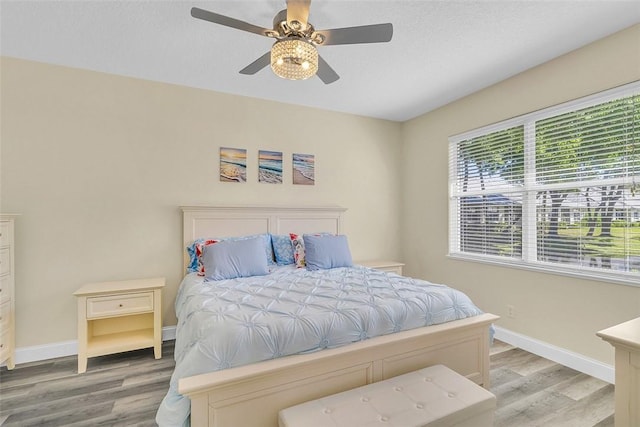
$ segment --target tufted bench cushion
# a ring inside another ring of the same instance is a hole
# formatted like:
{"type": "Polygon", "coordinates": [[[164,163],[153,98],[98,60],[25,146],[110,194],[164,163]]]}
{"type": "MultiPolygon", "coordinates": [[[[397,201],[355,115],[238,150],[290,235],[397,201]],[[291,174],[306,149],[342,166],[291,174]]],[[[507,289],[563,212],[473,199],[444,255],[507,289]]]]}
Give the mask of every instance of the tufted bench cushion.
{"type": "Polygon", "coordinates": [[[279,427],[370,427],[377,426],[422,427],[426,426],[435,427],[493,427],[496,398],[492,393],[441,364],[416,371],[281,410],[279,414],[279,427]]]}

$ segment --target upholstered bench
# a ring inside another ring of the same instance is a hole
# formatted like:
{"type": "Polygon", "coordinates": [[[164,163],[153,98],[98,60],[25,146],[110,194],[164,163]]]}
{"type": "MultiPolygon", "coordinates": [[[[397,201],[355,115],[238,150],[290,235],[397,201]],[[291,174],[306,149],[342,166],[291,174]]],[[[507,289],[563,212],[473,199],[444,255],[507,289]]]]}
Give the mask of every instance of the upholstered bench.
{"type": "Polygon", "coordinates": [[[436,365],[416,371],[281,410],[279,414],[279,427],[362,427],[366,426],[431,427],[493,427],[496,399],[493,394],[443,365],[436,365]]]}

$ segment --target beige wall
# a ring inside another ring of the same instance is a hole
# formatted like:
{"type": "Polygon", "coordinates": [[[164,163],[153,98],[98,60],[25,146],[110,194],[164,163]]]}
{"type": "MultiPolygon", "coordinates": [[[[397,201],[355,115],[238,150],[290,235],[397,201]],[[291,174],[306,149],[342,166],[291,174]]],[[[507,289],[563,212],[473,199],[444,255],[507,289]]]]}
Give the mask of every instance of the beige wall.
{"type": "Polygon", "coordinates": [[[593,334],[598,330],[640,315],[640,287],[618,285],[455,260],[447,258],[448,245],[447,226],[448,137],[456,134],[640,79],[640,24],[587,46],[408,122],[403,125],[403,230],[404,258],[407,274],[451,285],[464,291],[483,309],[502,316],[499,326],[611,364],[613,360],[613,350],[593,334]],[[516,318],[507,318],[505,308],[509,304],[515,306],[516,318]]]}
{"type": "Polygon", "coordinates": [[[22,213],[16,225],[16,299],[17,347],[23,347],[76,339],[76,303],[72,293],[84,283],[162,275],[168,280],[164,309],[165,325],[175,325],[173,302],[182,273],[180,205],[249,204],[341,205],[347,208],[345,227],[355,259],[388,258],[397,259],[400,255],[398,236],[400,223],[399,166],[401,125],[397,123],[305,108],[146,81],[2,57],[1,68],[1,211],[22,213]],[[218,150],[220,146],[248,148],[248,182],[243,184],[221,183],[218,177],[218,150]],[[257,183],[257,153],[260,148],[285,152],[284,184],[278,185],[257,183]],[[292,186],[291,155],[294,151],[316,155],[316,186],[292,186]]]}
{"type": "Polygon", "coordinates": [[[174,324],[173,300],[181,275],[181,220],[178,206],[198,204],[336,204],[349,208],[344,223],[355,259],[402,258],[410,275],[454,286],[468,293],[484,310],[501,315],[500,326],[612,364],[612,349],[593,335],[597,330],[640,315],[640,288],[447,259],[447,139],[451,135],[640,79],[640,26],[636,26],[403,124],[279,104],[271,102],[7,58],[1,60],[0,211],[23,213],[17,224],[17,345],[21,347],[75,339],[76,318],[73,291],[86,282],[163,275],[169,280],[164,306],[165,326],[174,324]],[[219,146],[245,147],[250,155],[247,184],[219,183],[217,172],[219,146]],[[286,155],[284,185],[257,184],[257,149],[281,150],[286,155]],[[290,155],[295,151],[317,155],[316,187],[291,185],[290,155]],[[516,306],[517,318],[506,318],[506,304],[516,306]]]}

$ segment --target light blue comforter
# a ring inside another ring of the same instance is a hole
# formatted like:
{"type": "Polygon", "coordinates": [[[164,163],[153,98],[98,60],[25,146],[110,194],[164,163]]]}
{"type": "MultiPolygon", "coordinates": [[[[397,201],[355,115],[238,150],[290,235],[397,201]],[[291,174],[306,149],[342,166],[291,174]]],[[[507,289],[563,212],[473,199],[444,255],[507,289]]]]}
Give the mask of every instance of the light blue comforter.
{"type": "Polygon", "coordinates": [[[464,293],[445,286],[358,266],[317,271],[288,267],[275,267],[271,274],[264,276],[209,282],[193,273],[186,276],[181,285],[175,304],[178,323],[176,330],[175,356],[176,366],[170,382],[170,388],[155,417],[160,427],[189,425],[190,400],[178,393],[178,382],[181,378],[284,356],[336,347],[377,336],[478,315],[482,313],[464,293]]]}

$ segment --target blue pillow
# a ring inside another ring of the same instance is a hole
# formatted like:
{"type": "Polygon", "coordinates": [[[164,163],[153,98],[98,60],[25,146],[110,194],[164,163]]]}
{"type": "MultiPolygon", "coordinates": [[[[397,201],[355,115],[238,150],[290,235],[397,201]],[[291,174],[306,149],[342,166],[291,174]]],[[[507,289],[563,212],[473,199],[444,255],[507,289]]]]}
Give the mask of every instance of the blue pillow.
{"type": "Polygon", "coordinates": [[[306,269],[311,270],[328,269],[342,267],[351,267],[353,264],[348,244],[347,237],[343,235],[334,236],[330,235],[317,236],[304,234],[303,237],[306,255],[306,269]]]}
{"type": "Polygon", "coordinates": [[[275,263],[274,251],[271,242],[271,235],[266,233],[265,234],[261,234],[245,236],[231,237],[226,237],[220,238],[216,237],[206,238],[201,238],[197,239],[189,245],[186,248],[189,258],[189,264],[187,268],[187,273],[198,272],[198,259],[196,253],[196,244],[201,243],[207,240],[216,240],[220,242],[225,241],[233,241],[249,239],[260,237],[264,243],[264,251],[269,265],[274,265],[275,263]]]}
{"type": "Polygon", "coordinates": [[[289,234],[284,235],[271,235],[271,240],[275,257],[276,265],[287,265],[292,264],[295,262],[292,242],[289,234]]]}
{"type": "Polygon", "coordinates": [[[252,239],[234,240],[223,241],[212,245],[208,245],[204,247],[202,255],[206,280],[219,280],[265,275],[269,273],[267,262],[264,250],[264,241],[260,236],[252,239]]]}

